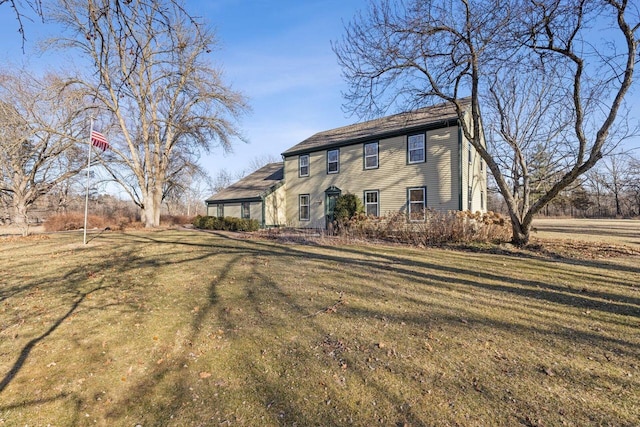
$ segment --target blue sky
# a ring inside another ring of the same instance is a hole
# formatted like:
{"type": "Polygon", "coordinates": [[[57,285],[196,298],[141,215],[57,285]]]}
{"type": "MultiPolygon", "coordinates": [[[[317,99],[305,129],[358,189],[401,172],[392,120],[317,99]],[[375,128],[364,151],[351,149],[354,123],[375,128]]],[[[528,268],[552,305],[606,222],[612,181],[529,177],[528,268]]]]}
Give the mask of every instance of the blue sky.
{"type": "MultiPolygon", "coordinates": [[[[252,159],[269,155],[277,158],[283,151],[317,132],[357,122],[356,116],[347,116],[341,109],[343,101],[341,93],[346,87],[330,43],[342,37],[344,24],[360,10],[366,9],[368,0],[281,0],[277,1],[257,0],[186,0],[186,6],[190,12],[205,19],[216,31],[221,47],[212,57],[224,70],[227,82],[247,97],[252,111],[242,119],[240,126],[249,143],[237,142],[232,153],[224,154],[218,148],[200,161],[213,178],[222,167],[233,173],[246,169],[252,159]]],[[[36,22],[25,25],[28,39],[25,48],[28,55],[23,55],[15,18],[6,5],[0,8],[0,55],[13,63],[31,63],[36,69],[60,62],[54,54],[47,54],[38,58],[28,53],[36,46],[37,39],[53,29],[36,22]]],[[[635,105],[640,105],[637,88],[630,98],[635,105]]],[[[637,138],[627,144],[634,147],[640,146],[637,138]]]]}
{"type": "MultiPolygon", "coordinates": [[[[220,44],[218,51],[214,51],[213,60],[224,69],[225,81],[247,97],[251,110],[240,122],[242,132],[249,142],[236,142],[232,153],[225,154],[219,149],[214,149],[210,155],[202,157],[201,162],[212,177],[222,168],[233,173],[245,170],[252,159],[269,155],[278,158],[283,151],[315,133],[355,122],[358,118],[346,116],[342,110],[341,90],[345,88],[335,56],[332,52],[330,42],[341,37],[344,22],[350,20],[358,10],[366,7],[366,0],[306,0],[302,1],[232,0],[204,1],[186,0],[186,6],[191,13],[205,19],[215,30],[220,44]]],[[[34,55],[38,40],[54,29],[37,22],[26,22],[27,41],[25,47],[26,54],[22,53],[20,36],[17,31],[17,21],[6,4],[0,10],[0,56],[17,65],[29,64],[38,71],[60,62],[54,54],[34,55]]]]}

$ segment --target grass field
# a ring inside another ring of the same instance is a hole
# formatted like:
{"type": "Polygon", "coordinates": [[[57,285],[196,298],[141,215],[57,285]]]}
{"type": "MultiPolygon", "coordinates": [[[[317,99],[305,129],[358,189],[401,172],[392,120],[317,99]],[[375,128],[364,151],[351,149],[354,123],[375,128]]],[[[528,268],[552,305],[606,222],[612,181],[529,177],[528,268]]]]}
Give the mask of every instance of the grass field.
{"type": "Polygon", "coordinates": [[[333,425],[534,426],[640,426],[640,256],[579,259],[501,248],[487,252],[376,245],[295,244],[184,230],[98,234],[84,247],[79,233],[0,240],[0,426],[86,426],[333,425]]]}
{"type": "Polygon", "coordinates": [[[551,238],[576,239],[589,242],[627,245],[636,248],[640,248],[640,220],[616,219],[572,219],[550,218],[539,218],[534,221],[534,227],[536,231],[531,235],[540,238],[551,238]]]}

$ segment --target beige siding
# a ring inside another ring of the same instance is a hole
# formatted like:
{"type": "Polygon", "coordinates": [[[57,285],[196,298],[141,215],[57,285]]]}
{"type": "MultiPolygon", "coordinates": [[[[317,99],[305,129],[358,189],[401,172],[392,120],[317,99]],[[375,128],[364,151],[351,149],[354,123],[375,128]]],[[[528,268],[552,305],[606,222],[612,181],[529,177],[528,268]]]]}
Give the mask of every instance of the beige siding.
{"type": "Polygon", "coordinates": [[[240,218],[241,216],[241,204],[239,203],[224,203],[224,216],[227,217],[235,217],[240,218]]]}
{"type": "Polygon", "coordinates": [[[216,216],[217,214],[217,204],[210,204],[212,205],[208,205],[207,208],[206,216],[216,216]]]}
{"type": "Polygon", "coordinates": [[[272,193],[265,197],[265,226],[269,227],[276,226],[283,226],[287,224],[286,215],[286,189],[284,185],[277,189],[272,193]]]}
{"type": "Polygon", "coordinates": [[[250,202],[250,219],[251,219],[258,221],[261,225],[262,223],[262,202],[260,201],[252,201],[254,202],[250,202]]]}
{"type": "Polygon", "coordinates": [[[326,150],[310,153],[310,177],[298,177],[298,155],[285,158],[285,175],[287,190],[286,208],[288,225],[298,227],[325,228],[325,190],[333,185],[339,188],[343,193],[354,193],[362,199],[365,190],[379,190],[380,214],[406,210],[407,198],[407,189],[411,187],[427,187],[427,205],[432,208],[442,210],[454,210],[459,208],[459,184],[458,135],[457,126],[426,132],[426,163],[407,164],[407,136],[402,136],[379,140],[379,169],[364,170],[363,157],[364,143],[340,148],[340,170],[338,174],[327,174],[326,163],[326,150]],[[310,211],[310,221],[299,221],[299,194],[309,194],[311,202],[310,211]]]}
{"type": "Polygon", "coordinates": [[[472,145],[463,137],[463,170],[462,179],[463,185],[462,202],[462,209],[474,212],[486,212],[487,188],[487,178],[486,163],[483,162],[480,156],[472,145]],[[471,188],[471,203],[469,203],[469,188],[471,188]],[[470,150],[471,156],[468,155],[470,150]],[[471,150],[467,149],[471,146],[471,150]]]}

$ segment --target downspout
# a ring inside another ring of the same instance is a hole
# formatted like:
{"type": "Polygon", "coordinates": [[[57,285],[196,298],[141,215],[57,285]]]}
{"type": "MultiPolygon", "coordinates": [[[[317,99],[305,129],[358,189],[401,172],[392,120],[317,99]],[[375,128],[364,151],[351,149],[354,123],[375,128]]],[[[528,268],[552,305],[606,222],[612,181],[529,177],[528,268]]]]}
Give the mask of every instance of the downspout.
{"type": "Polygon", "coordinates": [[[459,182],[459,210],[462,211],[463,203],[463,190],[462,186],[463,180],[463,156],[462,131],[461,126],[459,120],[457,124],[458,126],[458,148],[459,172],[458,176],[459,182]]]}

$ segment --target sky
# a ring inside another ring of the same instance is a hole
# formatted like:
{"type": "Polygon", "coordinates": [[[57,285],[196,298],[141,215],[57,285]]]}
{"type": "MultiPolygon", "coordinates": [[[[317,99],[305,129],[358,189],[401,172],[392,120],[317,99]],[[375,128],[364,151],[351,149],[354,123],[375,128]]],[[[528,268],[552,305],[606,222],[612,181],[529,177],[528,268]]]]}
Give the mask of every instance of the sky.
{"type": "MultiPolygon", "coordinates": [[[[247,143],[239,141],[234,145],[232,153],[225,154],[219,149],[212,150],[211,154],[201,157],[201,164],[213,178],[223,168],[233,174],[246,170],[254,159],[268,156],[278,158],[283,151],[320,131],[327,130],[357,122],[359,118],[344,114],[342,92],[347,89],[334,53],[331,48],[331,42],[341,39],[345,24],[361,10],[366,11],[368,0],[277,0],[186,0],[186,7],[194,15],[202,18],[215,29],[219,43],[219,50],[214,51],[212,58],[224,71],[224,80],[247,97],[251,112],[242,117],[239,124],[247,143]]],[[[0,58],[15,64],[27,64],[44,69],[52,63],[60,62],[53,52],[36,56],[30,53],[35,49],[38,39],[56,29],[37,22],[26,22],[27,40],[23,52],[14,15],[6,5],[0,8],[0,58]]],[[[637,90],[631,97],[640,110],[640,99],[637,90]]],[[[631,145],[640,146],[636,138],[631,145]]]]}
{"type": "MultiPolygon", "coordinates": [[[[241,118],[239,124],[242,134],[248,142],[237,141],[233,146],[233,152],[225,154],[218,148],[200,158],[201,163],[213,178],[223,168],[233,174],[246,170],[253,159],[269,156],[279,159],[281,152],[316,133],[356,122],[357,118],[346,115],[342,110],[342,91],[346,89],[331,43],[341,37],[345,23],[368,4],[366,0],[280,0],[276,1],[258,0],[185,0],[189,12],[204,19],[215,31],[219,43],[218,50],[213,51],[212,60],[224,70],[224,81],[247,98],[251,111],[241,118]]],[[[39,40],[56,30],[37,21],[25,23],[27,39],[23,50],[17,22],[11,10],[5,5],[0,8],[0,58],[5,58],[5,63],[28,66],[41,70],[60,62],[53,53],[34,53],[39,40]]]]}

